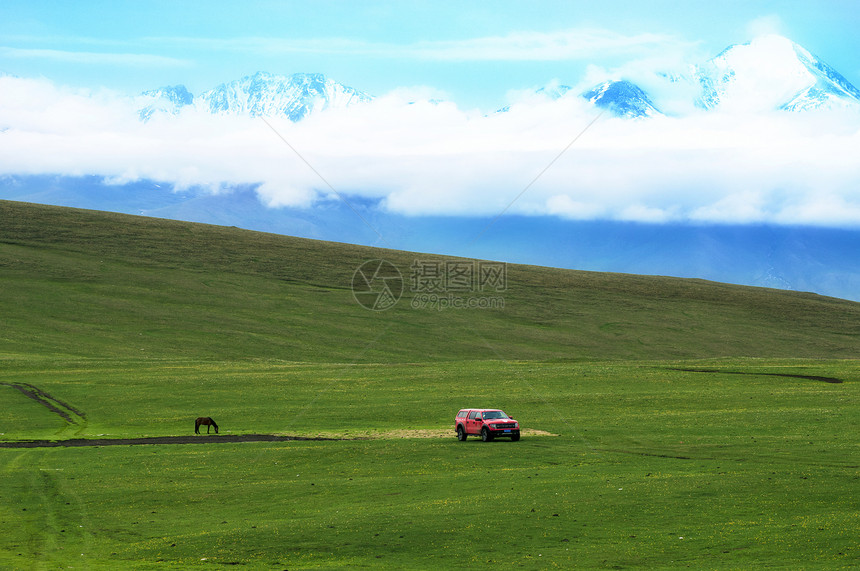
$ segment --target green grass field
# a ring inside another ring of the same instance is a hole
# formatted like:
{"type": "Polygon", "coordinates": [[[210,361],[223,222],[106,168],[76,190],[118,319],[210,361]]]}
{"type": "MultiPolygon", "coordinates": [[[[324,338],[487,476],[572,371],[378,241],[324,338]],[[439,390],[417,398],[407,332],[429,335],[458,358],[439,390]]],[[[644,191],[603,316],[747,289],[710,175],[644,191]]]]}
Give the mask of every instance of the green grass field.
{"type": "Polygon", "coordinates": [[[280,237],[237,230],[92,212],[0,202],[0,569],[165,569],[241,567],[252,569],[460,569],[501,565],[517,568],[851,568],[859,566],[860,490],[860,304],[807,294],[658,277],[628,276],[509,266],[504,310],[412,310],[407,296],[391,310],[373,313],[358,306],[349,288],[353,272],[365,259],[384,258],[405,269],[419,255],[280,237]],[[464,406],[501,406],[533,431],[518,442],[456,442],[451,419],[464,406]],[[195,416],[213,416],[221,434],[197,437],[197,443],[10,448],[21,441],[192,436],[195,416]],[[259,434],[324,437],[330,440],[218,443],[223,436],[259,434]],[[64,418],[15,387],[36,387],[70,417],[64,418]]]}

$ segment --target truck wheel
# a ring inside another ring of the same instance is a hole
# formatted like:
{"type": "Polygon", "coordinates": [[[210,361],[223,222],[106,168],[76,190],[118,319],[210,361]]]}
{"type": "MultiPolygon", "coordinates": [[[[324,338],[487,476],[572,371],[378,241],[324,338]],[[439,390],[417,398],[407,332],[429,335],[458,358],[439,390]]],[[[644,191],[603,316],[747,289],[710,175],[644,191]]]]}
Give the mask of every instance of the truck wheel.
{"type": "Polygon", "coordinates": [[[464,441],[468,438],[462,426],[458,426],[457,429],[457,437],[458,441],[464,441]]]}
{"type": "Polygon", "coordinates": [[[515,442],[520,440],[520,434],[518,433],[513,433],[511,436],[511,440],[515,442]]]}
{"type": "Polygon", "coordinates": [[[493,440],[493,436],[491,435],[486,427],[483,427],[481,431],[481,435],[482,441],[487,442],[489,442],[493,440]]]}

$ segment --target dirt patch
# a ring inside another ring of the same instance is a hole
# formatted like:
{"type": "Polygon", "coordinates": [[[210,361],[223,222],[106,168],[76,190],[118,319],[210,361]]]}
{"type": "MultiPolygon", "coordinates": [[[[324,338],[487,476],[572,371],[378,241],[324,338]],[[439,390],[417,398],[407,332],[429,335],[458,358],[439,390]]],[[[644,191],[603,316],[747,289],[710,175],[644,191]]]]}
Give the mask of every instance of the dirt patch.
{"type": "MultiPolygon", "coordinates": [[[[312,436],[280,435],[264,434],[167,436],[132,438],[80,438],[60,440],[40,440],[0,441],[0,448],[80,447],[95,446],[189,444],[239,443],[244,442],[318,441],[391,439],[414,438],[454,438],[456,433],[450,428],[444,429],[424,429],[373,431],[323,432],[312,436]]],[[[43,406],[70,424],[86,424],[86,413],[54,397],[35,386],[27,383],[0,383],[0,385],[12,387],[43,406]]],[[[546,431],[534,429],[522,429],[522,436],[559,436],[546,431]]]]}
{"type": "MultiPolygon", "coordinates": [[[[416,439],[435,438],[455,438],[456,434],[452,428],[447,428],[443,429],[406,429],[382,431],[361,431],[349,432],[339,436],[351,439],[393,439],[412,438],[416,439]]],[[[559,436],[546,431],[534,429],[522,429],[521,436],[559,436]]],[[[318,436],[323,436],[334,437],[335,435],[331,433],[319,433],[318,436]]]]}
{"type": "Polygon", "coordinates": [[[83,438],[60,440],[36,440],[0,442],[0,448],[71,447],[129,445],[202,444],[249,442],[313,441],[321,441],[340,440],[336,438],[296,436],[285,436],[262,434],[246,434],[244,435],[175,436],[131,438],[104,439],[87,439],[83,438]]]}
{"type": "Polygon", "coordinates": [[[716,369],[698,368],[672,368],[671,370],[686,372],[713,373],[719,373],[736,375],[759,376],[772,376],[794,378],[817,381],[835,384],[840,384],[845,381],[832,377],[786,373],[751,372],[733,371],[725,371],[716,369]]]}
{"type": "MultiPolygon", "coordinates": [[[[258,442],[315,441],[335,441],[416,438],[455,438],[454,432],[449,429],[427,430],[400,430],[373,432],[352,432],[345,434],[321,433],[314,436],[281,435],[263,434],[166,436],[133,438],[99,438],[93,439],[81,438],[61,440],[0,441],[0,448],[80,447],[114,446],[196,444],[206,444],[258,442]]],[[[526,429],[521,433],[525,436],[557,436],[559,435],[540,430],[526,429]]]]}

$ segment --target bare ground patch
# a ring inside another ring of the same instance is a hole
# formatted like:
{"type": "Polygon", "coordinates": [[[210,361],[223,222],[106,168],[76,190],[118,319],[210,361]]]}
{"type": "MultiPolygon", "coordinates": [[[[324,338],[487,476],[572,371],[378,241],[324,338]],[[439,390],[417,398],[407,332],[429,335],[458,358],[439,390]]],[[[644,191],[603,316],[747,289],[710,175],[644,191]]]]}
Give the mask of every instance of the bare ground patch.
{"type": "MultiPolygon", "coordinates": [[[[443,429],[403,429],[379,431],[380,430],[358,431],[350,431],[343,433],[335,433],[323,432],[317,433],[317,436],[335,438],[360,439],[400,439],[404,438],[421,439],[444,438],[455,438],[456,434],[452,428],[447,428],[443,429]]],[[[522,429],[521,436],[558,436],[558,434],[536,429],[522,429]]]]}
{"type": "MultiPolygon", "coordinates": [[[[443,429],[402,429],[381,431],[377,430],[350,430],[339,432],[320,432],[315,435],[253,434],[188,435],[128,438],[78,438],[58,440],[34,440],[0,441],[0,448],[80,447],[91,446],[189,444],[253,442],[309,441],[355,440],[455,438],[455,432],[450,428],[443,429]]],[[[85,423],[86,413],[56,398],[39,388],[27,383],[0,383],[2,385],[14,388],[62,418],[69,424],[78,424],[85,423]]],[[[559,435],[536,429],[524,429],[520,432],[524,436],[557,436],[559,435]]]]}
{"type": "MultiPolygon", "coordinates": [[[[0,448],[84,447],[111,446],[202,444],[217,444],[253,442],[321,441],[369,440],[415,438],[456,438],[452,429],[419,429],[413,430],[368,431],[352,431],[345,433],[323,432],[313,436],[297,435],[251,434],[238,434],[167,436],[131,438],[81,438],[58,440],[40,440],[0,441],[0,448]]],[[[533,429],[523,429],[522,436],[559,436],[550,432],[533,429]]]]}
{"type": "Polygon", "coordinates": [[[0,448],[72,447],[93,446],[179,444],[208,444],[250,442],[312,441],[339,440],[343,438],[334,438],[303,436],[297,436],[262,434],[245,434],[243,435],[212,435],[170,436],[130,438],[82,438],[59,440],[32,440],[0,442],[0,448]]]}

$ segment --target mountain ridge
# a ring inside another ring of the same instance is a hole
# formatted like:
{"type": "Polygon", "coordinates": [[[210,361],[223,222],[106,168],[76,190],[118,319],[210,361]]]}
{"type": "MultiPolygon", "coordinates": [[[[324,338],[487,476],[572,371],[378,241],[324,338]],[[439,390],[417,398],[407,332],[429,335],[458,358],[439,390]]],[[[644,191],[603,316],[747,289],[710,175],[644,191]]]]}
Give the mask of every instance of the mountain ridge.
{"type": "Polygon", "coordinates": [[[284,76],[263,72],[258,72],[252,76],[246,76],[238,80],[222,84],[200,95],[198,99],[205,108],[212,113],[241,114],[245,113],[253,117],[264,115],[284,115],[295,123],[314,111],[330,108],[343,108],[354,104],[371,100],[370,96],[355,89],[336,82],[321,74],[298,73],[288,76],[284,76]]]}
{"type": "Polygon", "coordinates": [[[860,303],[810,294],[689,279],[566,270],[529,265],[507,264],[503,291],[491,294],[505,298],[503,309],[421,309],[421,295],[410,288],[410,272],[416,262],[470,264],[470,259],[326,242],[217,226],[86,210],[0,201],[0,264],[5,269],[0,276],[0,317],[5,333],[0,340],[0,354],[43,354],[88,357],[178,358],[187,355],[216,360],[274,358],[282,361],[361,362],[413,362],[417,360],[484,359],[657,359],[730,357],[857,358],[860,332],[860,303]],[[372,259],[386,259],[404,275],[404,296],[387,311],[372,311],[360,306],[351,288],[356,270],[372,259]]]}
{"type": "MultiPolygon", "coordinates": [[[[491,252],[504,252],[506,261],[564,268],[637,274],[694,277],[737,284],[813,292],[829,296],[860,301],[860,259],[853,252],[860,250],[860,233],[849,229],[770,225],[684,224],[654,224],[614,221],[578,221],[511,215],[500,220],[475,248],[463,249],[474,237],[469,230],[487,225],[490,220],[482,217],[448,219],[432,217],[409,217],[378,211],[372,203],[363,204],[353,201],[352,205],[373,227],[384,229],[385,239],[400,249],[492,258],[491,252]],[[554,248],[533,247],[537,244],[554,244],[554,248]]],[[[117,187],[103,185],[100,177],[65,178],[47,177],[18,177],[0,189],[0,197],[14,201],[49,204],[245,228],[249,230],[355,244],[376,244],[380,238],[367,225],[359,223],[355,212],[342,203],[325,203],[314,209],[289,208],[271,209],[262,204],[253,185],[236,186],[231,192],[215,194],[196,190],[176,191],[169,185],[143,180],[117,187]]]]}
{"type": "Polygon", "coordinates": [[[146,104],[138,112],[140,119],[146,122],[158,113],[176,116],[186,108],[193,108],[214,114],[247,115],[251,117],[264,116],[284,116],[296,123],[312,113],[331,108],[342,108],[372,100],[368,94],[337,82],[319,73],[295,73],[288,76],[259,71],[254,74],[223,83],[196,96],[187,91],[184,85],[169,86],[143,92],[141,96],[146,104]]]}
{"type": "MultiPolygon", "coordinates": [[[[675,84],[684,84],[698,92],[693,104],[703,110],[744,108],[798,112],[827,108],[852,108],[860,110],[860,90],[836,70],[800,45],[783,36],[769,35],[744,43],[730,45],[704,63],[691,65],[684,73],[661,72],[657,74],[675,84]]],[[[372,95],[337,82],[320,73],[298,73],[283,75],[259,71],[254,74],[223,83],[197,95],[192,94],[182,85],[168,86],[143,92],[140,96],[144,101],[139,113],[141,120],[148,121],[156,114],[176,115],[186,108],[196,108],[215,114],[245,114],[251,116],[284,116],[295,122],[323,109],[348,107],[375,99],[372,95]]],[[[618,117],[638,119],[665,115],[653,95],[630,78],[622,76],[600,82],[579,94],[597,107],[609,110],[618,117]]],[[[567,85],[552,83],[533,91],[552,100],[566,96],[573,89],[567,85]]],[[[497,111],[504,112],[510,108],[506,107],[497,111]]]]}

